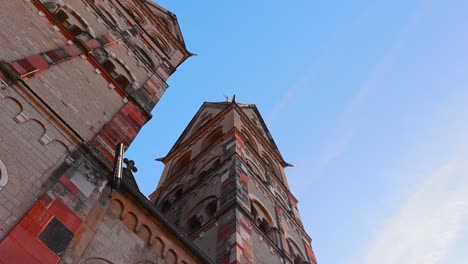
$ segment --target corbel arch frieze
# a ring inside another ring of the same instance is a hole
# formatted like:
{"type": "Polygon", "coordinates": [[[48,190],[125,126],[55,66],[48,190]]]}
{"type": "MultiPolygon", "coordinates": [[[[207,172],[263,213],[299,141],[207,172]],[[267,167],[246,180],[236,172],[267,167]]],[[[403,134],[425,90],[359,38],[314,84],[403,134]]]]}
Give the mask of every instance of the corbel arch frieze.
{"type": "Polygon", "coordinates": [[[155,236],[153,239],[152,245],[151,245],[153,250],[155,251],[156,255],[160,256],[161,257],[163,256],[165,248],[165,244],[166,244],[164,240],[160,237],[159,236],[155,236]]]}
{"type": "Polygon", "coordinates": [[[53,127],[49,125],[47,120],[38,112],[33,109],[26,103],[21,102],[22,100],[11,95],[9,91],[6,91],[8,95],[4,96],[0,96],[0,108],[2,111],[9,112],[13,120],[23,128],[29,127],[31,133],[37,133],[38,137],[34,139],[39,141],[42,145],[48,145],[51,143],[57,143],[63,146],[67,154],[72,148],[71,143],[67,144],[65,139],[59,131],[53,127]],[[36,124],[34,125],[28,122],[36,124]]]}
{"type": "Polygon", "coordinates": [[[134,212],[130,211],[127,211],[127,212],[123,214],[123,217],[122,222],[132,231],[136,233],[139,222],[139,220],[137,216],[134,212]]]}
{"type": "MultiPolygon", "coordinates": [[[[159,236],[162,233],[159,227],[144,215],[141,215],[137,213],[131,204],[127,204],[127,202],[120,198],[114,198],[111,203],[109,210],[133,232],[145,241],[148,246],[152,248],[157,255],[165,259],[174,257],[169,254],[174,254],[176,261],[179,256],[176,254],[176,250],[173,249],[172,242],[163,237],[159,236]]],[[[173,263],[179,263],[178,261],[173,263]]]]}

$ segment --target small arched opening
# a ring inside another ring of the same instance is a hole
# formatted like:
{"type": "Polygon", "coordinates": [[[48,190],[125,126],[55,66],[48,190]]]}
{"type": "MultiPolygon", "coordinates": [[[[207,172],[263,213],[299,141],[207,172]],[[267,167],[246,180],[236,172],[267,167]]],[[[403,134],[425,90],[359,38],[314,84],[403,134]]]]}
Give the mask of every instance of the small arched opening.
{"type": "Polygon", "coordinates": [[[65,7],[60,7],[55,11],[54,15],[58,22],[62,24],[74,37],[80,40],[87,40],[92,37],[90,33],[87,25],[81,17],[75,12],[65,7]]]}
{"type": "Polygon", "coordinates": [[[178,172],[183,168],[187,166],[190,162],[191,158],[191,151],[189,151],[183,155],[173,164],[172,169],[172,174],[174,174],[178,172]]]}
{"type": "Polygon", "coordinates": [[[218,127],[215,129],[207,136],[206,137],[202,143],[202,147],[201,149],[203,150],[207,148],[215,143],[220,139],[223,137],[222,127],[218,127]]]}
{"type": "Polygon", "coordinates": [[[121,88],[126,89],[130,87],[131,87],[132,83],[130,80],[130,75],[123,65],[119,62],[111,58],[106,58],[102,63],[103,68],[104,68],[109,75],[114,79],[121,88]]]}
{"type": "Polygon", "coordinates": [[[194,206],[190,213],[190,217],[187,224],[188,228],[191,233],[196,231],[204,225],[204,224],[215,216],[217,211],[217,196],[209,196],[202,200],[194,206]]]}
{"type": "Polygon", "coordinates": [[[276,243],[276,229],[274,226],[273,217],[272,219],[271,215],[261,203],[256,200],[251,199],[251,211],[254,223],[261,232],[271,240],[276,243]]]}

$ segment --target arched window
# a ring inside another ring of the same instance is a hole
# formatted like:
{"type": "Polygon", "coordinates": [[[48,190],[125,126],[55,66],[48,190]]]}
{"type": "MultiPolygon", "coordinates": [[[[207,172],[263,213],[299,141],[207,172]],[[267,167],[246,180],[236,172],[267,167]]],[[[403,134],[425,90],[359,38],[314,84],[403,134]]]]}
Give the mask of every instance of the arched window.
{"type": "Polygon", "coordinates": [[[80,16],[73,11],[61,6],[54,14],[55,18],[76,38],[82,40],[87,40],[92,37],[88,30],[88,26],[80,16]]]}
{"type": "Polygon", "coordinates": [[[267,181],[263,174],[255,163],[250,160],[247,160],[247,165],[252,172],[256,175],[260,177],[263,182],[267,182],[267,181]]]}
{"type": "Polygon", "coordinates": [[[102,65],[106,71],[117,83],[121,88],[125,89],[130,88],[132,84],[128,78],[130,75],[125,68],[125,67],[118,62],[111,58],[107,58],[102,63],[102,65]]]}
{"type": "Polygon", "coordinates": [[[148,53],[144,51],[141,47],[136,47],[136,48],[138,52],[141,56],[141,58],[147,66],[154,70],[156,70],[156,68],[152,59],[148,54],[148,53]]]}
{"type": "Polygon", "coordinates": [[[189,230],[193,232],[194,231],[198,230],[202,225],[200,217],[196,215],[193,215],[189,220],[188,224],[189,230]]]}
{"type": "Polygon", "coordinates": [[[207,162],[202,165],[198,171],[202,171],[198,173],[198,177],[201,179],[207,176],[217,169],[217,168],[220,164],[221,163],[219,157],[214,157],[207,162]]]}
{"type": "Polygon", "coordinates": [[[159,34],[155,32],[153,32],[149,34],[151,34],[151,38],[156,44],[165,54],[169,54],[170,50],[170,47],[167,41],[159,34]]]}
{"type": "Polygon", "coordinates": [[[104,7],[101,5],[97,5],[98,8],[103,12],[105,17],[111,24],[110,26],[113,26],[118,28],[119,30],[120,28],[120,26],[118,22],[114,16],[104,7]]]}
{"type": "Polygon", "coordinates": [[[255,200],[251,200],[251,212],[253,217],[254,223],[259,229],[262,233],[263,233],[271,240],[275,242],[275,236],[276,231],[275,231],[273,219],[269,213],[262,205],[262,204],[255,200]]]}
{"type": "Polygon", "coordinates": [[[170,190],[169,193],[163,199],[159,206],[162,212],[166,212],[170,210],[171,207],[174,202],[175,201],[181,198],[183,194],[183,185],[179,185],[170,190]]]}
{"type": "Polygon", "coordinates": [[[139,11],[137,9],[130,5],[125,5],[125,9],[130,15],[133,19],[141,25],[145,25],[146,23],[146,21],[139,11]]]}
{"type": "Polygon", "coordinates": [[[208,221],[214,217],[217,211],[217,196],[209,196],[201,201],[193,207],[191,211],[189,220],[187,224],[188,228],[190,232],[195,232],[201,227],[208,221]]]}
{"type": "Polygon", "coordinates": [[[249,144],[252,148],[258,152],[258,147],[255,140],[251,137],[249,133],[248,134],[244,128],[242,131],[242,135],[245,139],[246,140],[246,144],[249,144]]]}
{"type": "Polygon", "coordinates": [[[293,258],[294,264],[301,264],[305,261],[305,257],[303,255],[302,251],[300,250],[298,245],[290,238],[288,238],[287,241],[288,248],[291,256],[293,258]]]}
{"type": "Polygon", "coordinates": [[[46,1],[48,2],[43,2],[43,4],[46,8],[47,9],[52,13],[56,12],[55,11],[58,7],[57,3],[52,1],[46,1]]]}
{"type": "Polygon", "coordinates": [[[214,216],[217,210],[217,201],[215,200],[213,200],[207,204],[205,209],[208,216],[210,218],[214,216]]]}
{"type": "Polygon", "coordinates": [[[203,150],[210,146],[216,142],[223,137],[222,127],[218,127],[212,131],[204,140],[202,144],[202,148],[201,149],[203,150]]]}
{"type": "Polygon", "coordinates": [[[192,130],[192,133],[197,132],[200,127],[204,125],[212,118],[212,114],[206,114],[204,115],[200,118],[200,119],[194,126],[192,130]]]}
{"type": "Polygon", "coordinates": [[[167,212],[169,209],[171,205],[171,203],[167,200],[163,202],[160,207],[162,212],[167,212]]]}
{"type": "Polygon", "coordinates": [[[280,172],[279,172],[278,168],[271,158],[270,159],[269,155],[264,152],[263,153],[263,158],[264,160],[267,164],[267,166],[270,170],[277,178],[282,179],[281,176],[280,172]]]}
{"type": "Polygon", "coordinates": [[[115,68],[116,68],[113,62],[112,61],[107,59],[107,60],[104,61],[102,65],[111,76],[114,77],[113,74],[114,76],[115,68]]]}
{"type": "Polygon", "coordinates": [[[130,87],[131,85],[130,81],[124,76],[121,74],[119,74],[115,79],[115,80],[119,85],[121,87],[124,89],[126,89],[130,87]]]}
{"type": "MultiPolygon", "coordinates": [[[[108,57],[108,52],[103,48],[99,48],[92,51],[93,58],[94,57],[99,63],[103,64],[107,59],[108,57]]],[[[115,69],[115,66],[114,67],[115,69]]]]}
{"type": "Polygon", "coordinates": [[[173,164],[172,169],[172,174],[176,173],[180,170],[188,165],[191,159],[191,151],[189,151],[182,156],[173,164]]]}

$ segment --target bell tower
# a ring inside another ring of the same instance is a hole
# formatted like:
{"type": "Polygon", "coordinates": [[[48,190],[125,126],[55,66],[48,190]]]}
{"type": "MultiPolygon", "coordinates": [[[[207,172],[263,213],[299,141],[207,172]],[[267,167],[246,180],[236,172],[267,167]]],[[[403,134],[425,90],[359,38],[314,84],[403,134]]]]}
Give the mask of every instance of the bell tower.
{"type": "Polygon", "coordinates": [[[150,196],[151,201],[155,203],[166,216],[188,234],[193,241],[216,263],[317,263],[311,245],[311,239],[304,230],[297,207],[297,201],[289,189],[284,168],[292,165],[284,161],[255,104],[238,104],[234,97],[232,101],[213,103],[205,102],[166,156],[160,159],[165,165],[158,187],[150,196]]]}

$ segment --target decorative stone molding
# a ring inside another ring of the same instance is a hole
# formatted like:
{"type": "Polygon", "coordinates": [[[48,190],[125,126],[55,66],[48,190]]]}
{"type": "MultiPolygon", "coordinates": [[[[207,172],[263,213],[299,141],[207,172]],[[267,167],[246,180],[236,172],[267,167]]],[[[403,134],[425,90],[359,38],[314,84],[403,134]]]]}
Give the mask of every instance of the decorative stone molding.
{"type": "MultiPolygon", "coordinates": [[[[176,260],[181,257],[168,243],[164,237],[161,237],[161,230],[149,219],[139,213],[127,202],[130,202],[122,198],[124,197],[117,197],[112,200],[112,203],[109,209],[111,213],[117,217],[121,221],[133,232],[137,235],[150,247],[154,250],[157,255],[165,259],[166,261],[174,257],[176,260]],[[133,221],[128,221],[129,216],[131,216],[133,221]]],[[[186,261],[180,260],[175,263],[187,263],[186,261]]]]}
{"type": "Polygon", "coordinates": [[[7,185],[8,181],[8,174],[7,169],[4,163],[0,159],[0,190],[1,190],[7,185]]]}

